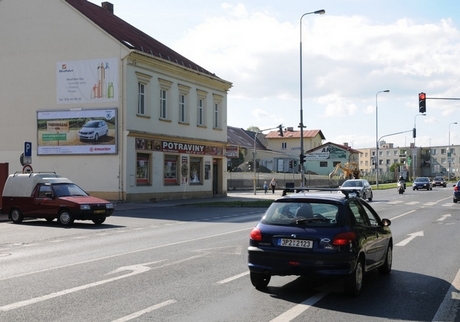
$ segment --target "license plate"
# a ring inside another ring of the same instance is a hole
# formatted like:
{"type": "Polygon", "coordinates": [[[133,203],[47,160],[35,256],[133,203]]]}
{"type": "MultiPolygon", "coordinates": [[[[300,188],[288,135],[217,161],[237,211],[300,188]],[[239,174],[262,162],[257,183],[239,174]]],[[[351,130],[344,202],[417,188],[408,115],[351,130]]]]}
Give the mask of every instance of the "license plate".
{"type": "Polygon", "coordinates": [[[313,247],[313,243],[311,240],[307,240],[293,239],[280,238],[278,244],[279,246],[292,247],[308,248],[312,248],[313,247]]]}
{"type": "Polygon", "coordinates": [[[105,213],[105,210],[94,210],[94,212],[92,213],[96,214],[105,213]]]}

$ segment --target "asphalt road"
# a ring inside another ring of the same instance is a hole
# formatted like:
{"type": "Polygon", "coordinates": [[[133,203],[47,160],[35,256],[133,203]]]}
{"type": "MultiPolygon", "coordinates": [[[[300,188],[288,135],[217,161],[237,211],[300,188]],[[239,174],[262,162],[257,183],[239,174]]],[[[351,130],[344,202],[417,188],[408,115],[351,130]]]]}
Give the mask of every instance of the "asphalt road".
{"type": "MultiPolygon", "coordinates": [[[[261,292],[253,288],[249,280],[246,253],[248,234],[263,213],[263,208],[211,208],[165,204],[146,205],[129,204],[118,207],[115,215],[100,226],[87,222],[76,222],[70,229],[42,220],[31,220],[18,225],[7,222],[0,222],[0,280],[1,284],[0,321],[385,321],[459,321],[460,276],[459,235],[460,204],[452,204],[451,188],[434,188],[433,191],[408,191],[402,196],[394,190],[377,191],[371,204],[382,217],[391,219],[394,240],[393,271],[389,276],[381,276],[376,272],[367,273],[362,295],[355,299],[344,294],[341,280],[323,280],[293,277],[273,277],[266,291],[261,292]]],[[[254,196],[239,194],[242,199],[254,196]]]]}

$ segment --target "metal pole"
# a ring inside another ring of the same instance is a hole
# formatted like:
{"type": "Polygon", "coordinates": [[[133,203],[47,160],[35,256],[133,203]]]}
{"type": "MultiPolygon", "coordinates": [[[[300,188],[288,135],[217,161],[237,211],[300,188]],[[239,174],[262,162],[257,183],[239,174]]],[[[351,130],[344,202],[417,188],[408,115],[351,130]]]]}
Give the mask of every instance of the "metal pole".
{"type": "Polygon", "coordinates": [[[378,129],[378,100],[377,102],[378,95],[379,93],[388,92],[390,91],[388,90],[381,90],[383,91],[378,91],[376,94],[376,154],[375,158],[376,162],[375,168],[376,172],[376,186],[378,189],[379,185],[378,179],[379,171],[379,154],[378,156],[379,150],[378,152],[379,148],[378,129]]]}
{"type": "Polygon", "coordinates": [[[450,142],[450,125],[455,124],[457,124],[457,122],[454,122],[449,124],[449,128],[448,145],[448,151],[447,149],[448,156],[448,181],[450,181],[451,165],[451,156],[450,149],[451,151],[450,142]]]}
{"type": "Polygon", "coordinates": [[[321,9],[313,12],[304,13],[300,19],[300,125],[299,123],[300,131],[300,153],[299,160],[301,179],[301,187],[304,187],[304,180],[305,182],[304,173],[303,157],[304,155],[304,146],[303,131],[304,127],[303,118],[303,103],[302,90],[303,86],[302,81],[302,18],[307,15],[312,14],[321,14],[319,15],[325,14],[325,10],[321,9]]]}

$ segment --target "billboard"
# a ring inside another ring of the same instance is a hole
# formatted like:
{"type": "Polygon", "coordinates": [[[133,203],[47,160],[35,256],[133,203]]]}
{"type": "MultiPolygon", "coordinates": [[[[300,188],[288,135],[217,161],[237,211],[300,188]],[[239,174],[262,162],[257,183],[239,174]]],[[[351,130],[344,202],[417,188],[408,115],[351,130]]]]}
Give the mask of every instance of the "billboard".
{"type": "Polygon", "coordinates": [[[65,110],[37,111],[37,155],[88,154],[117,154],[117,108],[106,108],[104,109],[85,109],[65,110]]]}
{"type": "Polygon", "coordinates": [[[118,60],[115,58],[105,58],[105,59],[74,61],[67,61],[57,62],[56,66],[57,104],[70,104],[81,103],[104,102],[118,102],[118,60]]]}

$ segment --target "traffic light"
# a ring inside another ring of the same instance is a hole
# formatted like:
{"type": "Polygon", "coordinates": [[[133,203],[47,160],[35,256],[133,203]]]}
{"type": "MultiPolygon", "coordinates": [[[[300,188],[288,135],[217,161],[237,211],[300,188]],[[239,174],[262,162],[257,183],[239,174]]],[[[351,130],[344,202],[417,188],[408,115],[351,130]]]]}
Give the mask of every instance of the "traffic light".
{"type": "Polygon", "coordinates": [[[281,123],[278,127],[279,129],[279,133],[281,137],[285,136],[283,134],[282,124],[281,123]]]}
{"type": "Polygon", "coordinates": [[[289,160],[289,168],[292,168],[293,166],[293,161],[291,160],[289,160]]]}
{"type": "Polygon", "coordinates": [[[413,131],[413,138],[416,138],[416,129],[414,126],[413,131]]]}
{"type": "Polygon", "coordinates": [[[305,155],[301,154],[300,157],[300,164],[304,164],[305,160],[305,155]]]}
{"type": "Polygon", "coordinates": [[[420,92],[422,93],[419,93],[419,113],[426,113],[426,94],[424,92],[420,92]]]}

